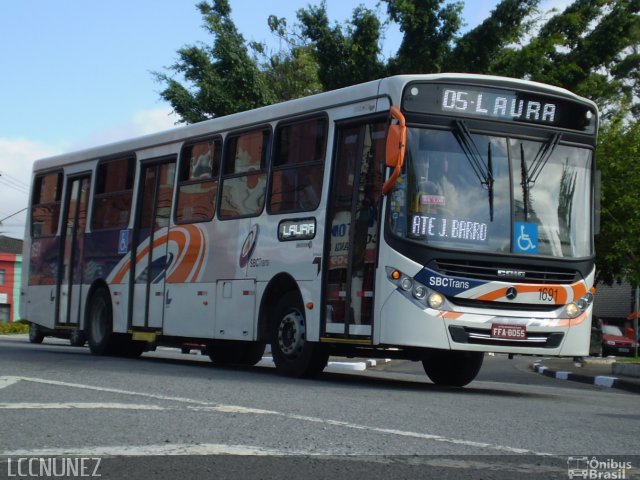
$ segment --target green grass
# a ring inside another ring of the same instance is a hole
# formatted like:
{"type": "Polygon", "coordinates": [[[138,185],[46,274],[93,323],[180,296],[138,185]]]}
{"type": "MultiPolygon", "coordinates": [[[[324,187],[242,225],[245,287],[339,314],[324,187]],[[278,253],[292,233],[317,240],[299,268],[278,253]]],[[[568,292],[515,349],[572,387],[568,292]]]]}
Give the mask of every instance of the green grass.
{"type": "Polygon", "coordinates": [[[619,363],[640,363],[640,357],[616,357],[616,362],[619,363]]]}
{"type": "Polygon", "coordinates": [[[11,323],[0,322],[0,335],[15,334],[19,334],[28,333],[29,329],[28,323],[23,321],[19,321],[11,323]]]}

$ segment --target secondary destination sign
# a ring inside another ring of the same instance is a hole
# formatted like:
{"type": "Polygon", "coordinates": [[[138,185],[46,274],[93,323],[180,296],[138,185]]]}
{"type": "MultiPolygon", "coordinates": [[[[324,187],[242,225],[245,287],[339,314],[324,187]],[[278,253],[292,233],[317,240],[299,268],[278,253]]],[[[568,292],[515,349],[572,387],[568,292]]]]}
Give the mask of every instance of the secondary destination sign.
{"type": "Polygon", "coordinates": [[[445,114],[513,122],[519,122],[558,127],[587,132],[595,132],[595,112],[587,105],[559,97],[515,90],[486,87],[448,84],[412,83],[405,90],[403,107],[407,111],[412,112],[445,114]]]}

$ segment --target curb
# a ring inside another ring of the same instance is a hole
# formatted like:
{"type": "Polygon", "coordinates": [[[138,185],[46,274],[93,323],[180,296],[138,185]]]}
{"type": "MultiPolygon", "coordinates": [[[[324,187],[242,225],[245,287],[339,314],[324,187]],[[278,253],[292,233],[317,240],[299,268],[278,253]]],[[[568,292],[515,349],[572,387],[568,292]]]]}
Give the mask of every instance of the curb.
{"type": "Polygon", "coordinates": [[[617,377],[599,375],[597,376],[578,374],[568,371],[558,371],[549,369],[537,361],[532,365],[533,371],[551,378],[573,381],[603,387],[620,389],[628,392],[640,394],[640,385],[617,377]]]}

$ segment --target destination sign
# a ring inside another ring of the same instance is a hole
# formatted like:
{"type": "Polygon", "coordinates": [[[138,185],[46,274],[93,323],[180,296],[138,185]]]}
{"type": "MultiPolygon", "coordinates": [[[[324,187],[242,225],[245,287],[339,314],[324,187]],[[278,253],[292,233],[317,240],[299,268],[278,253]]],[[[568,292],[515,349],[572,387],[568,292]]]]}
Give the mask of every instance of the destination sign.
{"type": "Polygon", "coordinates": [[[469,117],[483,118],[503,121],[528,123],[558,127],[587,132],[595,132],[596,113],[587,105],[559,97],[528,92],[487,87],[422,83],[412,83],[405,90],[403,107],[408,112],[435,113],[469,117]]]}

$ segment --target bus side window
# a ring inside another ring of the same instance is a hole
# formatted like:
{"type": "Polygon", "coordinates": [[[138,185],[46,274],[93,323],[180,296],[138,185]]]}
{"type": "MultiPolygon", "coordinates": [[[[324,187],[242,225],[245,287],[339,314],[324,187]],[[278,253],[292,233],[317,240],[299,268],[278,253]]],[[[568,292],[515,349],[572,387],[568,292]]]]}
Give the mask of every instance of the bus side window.
{"type": "Polygon", "coordinates": [[[31,234],[33,238],[49,236],[53,236],[57,233],[60,211],[62,188],[62,172],[56,172],[40,176],[35,179],[35,185],[31,215],[31,234]]]}
{"type": "Polygon", "coordinates": [[[268,211],[274,214],[315,210],[319,204],[322,188],[323,171],[327,137],[327,118],[315,118],[279,126],[276,131],[272,175],[268,211]]]}
{"type": "Polygon", "coordinates": [[[92,220],[92,230],[117,229],[127,228],[131,211],[133,182],[135,166],[135,160],[133,156],[119,159],[106,161],[98,165],[92,220]]]}
{"type": "Polygon", "coordinates": [[[226,145],[224,169],[221,184],[222,191],[219,214],[220,218],[225,219],[258,215],[263,211],[267,177],[267,156],[270,133],[267,129],[244,133],[230,137],[226,145]]]}
{"type": "Polygon", "coordinates": [[[222,143],[220,139],[215,139],[184,146],[182,150],[179,177],[178,197],[176,209],[176,224],[204,222],[212,220],[215,214],[215,205],[218,186],[218,179],[222,150],[222,143]]]}

